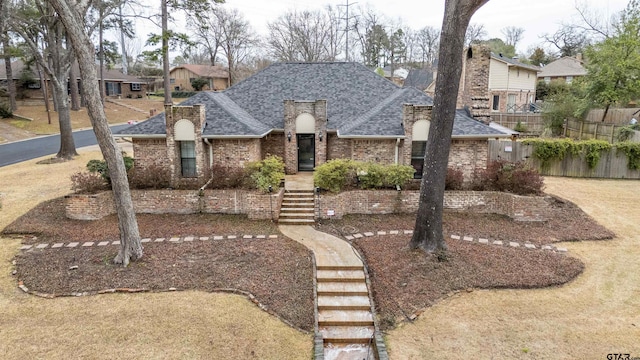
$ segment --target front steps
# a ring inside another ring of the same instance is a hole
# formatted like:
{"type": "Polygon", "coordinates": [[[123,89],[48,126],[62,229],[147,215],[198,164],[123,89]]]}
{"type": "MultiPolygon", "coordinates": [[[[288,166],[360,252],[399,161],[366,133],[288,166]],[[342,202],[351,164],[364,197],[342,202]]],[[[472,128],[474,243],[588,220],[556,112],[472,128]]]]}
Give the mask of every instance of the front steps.
{"type": "Polygon", "coordinates": [[[317,266],[317,273],[318,328],[323,338],[325,359],[374,359],[374,353],[371,348],[372,339],[375,329],[363,266],[317,266]]]}
{"type": "Polygon", "coordinates": [[[314,225],[315,209],[314,194],[313,190],[296,190],[292,191],[285,191],[278,221],[281,225],[314,225]]]}

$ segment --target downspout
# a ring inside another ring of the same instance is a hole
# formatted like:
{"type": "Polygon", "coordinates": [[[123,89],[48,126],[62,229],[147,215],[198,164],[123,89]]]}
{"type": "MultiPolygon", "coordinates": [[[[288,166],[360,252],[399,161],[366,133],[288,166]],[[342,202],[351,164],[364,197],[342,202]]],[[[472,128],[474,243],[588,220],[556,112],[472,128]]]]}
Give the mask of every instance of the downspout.
{"type": "MultiPolygon", "coordinates": [[[[211,170],[213,163],[213,146],[209,140],[208,138],[203,138],[204,142],[208,145],[209,151],[209,170],[211,170]]],[[[198,190],[201,194],[207,186],[212,182],[213,178],[213,174],[211,174],[211,178],[198,190]]]]}
{"type": "Polygon", "coordinates": [[[399,163],[399,154],[400,138],[398,138],[396,139],[395,154],[395,164],[398,165],[399,163]]]}

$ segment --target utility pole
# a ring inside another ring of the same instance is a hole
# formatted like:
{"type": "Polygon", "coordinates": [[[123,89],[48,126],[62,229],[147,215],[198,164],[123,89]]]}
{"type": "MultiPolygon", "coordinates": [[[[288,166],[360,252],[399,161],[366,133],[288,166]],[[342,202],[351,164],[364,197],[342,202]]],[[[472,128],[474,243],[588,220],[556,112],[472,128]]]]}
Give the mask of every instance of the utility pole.
{"type": "Polygon", "coordinates": [[[346,7],[346,17],[343,19],[346,21],[345,34],[345,56],[346,62],[349,62],[349,25],[350,21],[349,12],[349,7],[353,5],[357,4],[357,2],[353,3],[349,3],[349,0],[346,0],[346,5],[342,5],[340,4],[337,6],[342,6],[346,7]]]}

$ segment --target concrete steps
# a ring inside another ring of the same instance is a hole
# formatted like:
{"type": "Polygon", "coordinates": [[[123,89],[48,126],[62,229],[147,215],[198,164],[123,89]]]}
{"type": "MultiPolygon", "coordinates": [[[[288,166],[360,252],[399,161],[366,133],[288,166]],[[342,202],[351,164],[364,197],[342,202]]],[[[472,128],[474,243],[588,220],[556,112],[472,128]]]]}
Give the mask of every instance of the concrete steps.
{"type": "Polygon", "coordinates": [[[365,278],[364,268],[360,265],[342,266],[338,265],[324,266],[319,265],[316,270],[317,282],[318,328],[323,338],[325,359],[364,359],[371,353],[370,345],[375,330],[371,304],[365,278]]]}
{"type": "Polygon", "coordinates": [[[284,195],[278,222],[284,225],[313,225],[315,222],[315,202],[313,190],[294,190],[290,191],[286,191],[284,195]]]}

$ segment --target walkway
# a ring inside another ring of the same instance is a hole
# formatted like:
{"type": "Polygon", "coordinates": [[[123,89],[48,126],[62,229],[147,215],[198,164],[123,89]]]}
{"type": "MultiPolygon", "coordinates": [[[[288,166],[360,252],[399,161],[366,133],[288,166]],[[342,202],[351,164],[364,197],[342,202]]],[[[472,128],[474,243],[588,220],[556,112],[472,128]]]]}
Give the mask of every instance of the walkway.
{"type": "MultiPolygon", "coordinates": [[[[315,230],[312,226],[296,225],[280,225],[279,230],[286,236],[297,241],[313,251],[316,262],[317,305],[316,320],[317,329],[322,338],[322,343],[317,343],[316,356],[323,354],[325,360],[375,359],[375,346],[371,346],[375,339],[373,311],[367,286],[363,262],[349,243],[337,237],[315,230]]],[[[313,178],[310,172],[285,177],[285,190],[294,192],[313,190],[313,178]]]]}

